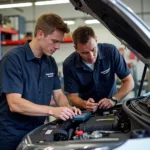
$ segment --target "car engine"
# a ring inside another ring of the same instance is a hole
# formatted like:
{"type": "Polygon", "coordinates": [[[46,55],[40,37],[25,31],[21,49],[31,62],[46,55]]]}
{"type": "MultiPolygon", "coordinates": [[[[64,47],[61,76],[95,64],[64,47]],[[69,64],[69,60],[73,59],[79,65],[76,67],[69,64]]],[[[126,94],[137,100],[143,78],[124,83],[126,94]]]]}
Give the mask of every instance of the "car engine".
{"type": "Polygon", "coordinates": [[[23,146],[27,148],[23,150],[34,149],[38,148],[38,150],[42,150],[47,147],[52,146],[53,148],[60,149],[70,150],[71,148],[75,149],[84,149],[87,145],[90,149],[98,147],[107,147],[107,149],[117,147],[126,141],[130,139],[134,139],[148,137],[150,136],[150,122],[148,118],[150,117],[150,111],[149,107],[150,101],[150,96],[146,97],[141,97],[127,100],[121,105],[116,105],[115,107],[108,110],[98,110],[94,113],[83,111],[81,115],[77,116],[70,120],[64,121],[58,119],[52,122],[43,125],[37,128],[25,136],[19,146],[17,150],[21,150],[23,146]],[[70,146],[65,146],[68,144],[70,146]]]}
{"type": "MultiPolygon", "coordinates": [[[[95,113],[92,114],[87,117],[86,120],[70,120],[64,121],[60,120],[56,120],[50,123],[44,125],[37,129],[33,132],[30,135],[30,139],[31,139],[33,143],[43,143],[57,141],[79,140],[96,139],[103,138],[107,138],[113,141],[114,139],[112,138],[118,138],[125,139],[125,133],[128,138],[128,134],[131,128],[130,120],[129,120],[128,116],[124,113],[122,109],[116,107],[116,108],[110,110],[104,111],[100,111],[100,110],[95,113]]],[[[85,113],[87,112],[81,112],[83,113],[81,114],[85,113]]]]}

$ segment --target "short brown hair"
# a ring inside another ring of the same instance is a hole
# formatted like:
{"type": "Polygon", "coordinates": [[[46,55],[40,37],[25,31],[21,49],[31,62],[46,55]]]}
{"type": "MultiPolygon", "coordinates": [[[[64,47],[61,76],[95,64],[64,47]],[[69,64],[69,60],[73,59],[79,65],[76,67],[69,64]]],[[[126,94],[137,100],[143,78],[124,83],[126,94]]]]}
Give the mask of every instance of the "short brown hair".
{"type": "Polygon", "coordinates": [[[81,26],[79,27],[74,31],[72,36],[74,44],[75,44],[76,47],[78,42],[82,44],[84,44],[88,42],[88,41],[91,37],[95,38],[96,37],[94,31],[91,27],[87,26],[81,26]]]}
{"type": "Polygon", "coordinates": [[[38,30],[42,30],[45,35],[45,36],[52,33],[57,29],[65,33],[68,33],[70,30],[66,23],[65,24],[63,20],[59,15],[52,13],[45,13],[47,14],[42,14],[37,20],[35,26],[34,32],[34,36],[36,36],[38,30]]]}

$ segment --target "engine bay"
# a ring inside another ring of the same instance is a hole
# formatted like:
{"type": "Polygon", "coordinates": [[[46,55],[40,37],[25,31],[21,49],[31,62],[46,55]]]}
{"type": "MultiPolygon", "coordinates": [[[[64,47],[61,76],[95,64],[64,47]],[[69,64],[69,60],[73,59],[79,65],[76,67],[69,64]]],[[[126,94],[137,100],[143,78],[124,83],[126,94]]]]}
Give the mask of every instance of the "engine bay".
{"type": "MultiPolygon", "coordinates": [[[[44,125],[30,133],[30,140],[34,143],[38,144],[39,143],[47,143],[57,141],[63,141],[74,140],[72,141],[78,140],[101,139],[111,141],[117,141],[124,140],[127,138],[129,138],[129,134],[131,129],[131,125],[130,120],[120,107],[109,110],[105,111],[100,111],[100,110],[95,113],[91,114],[86,120],[70,120],[64,121],[60,120],[56,120],[50,123],[44,125]]],[[[86,112],[81,112],[84,113],[86,112]]]]}
{"type": "Polygon", "coordinates": [[[145,97],[140,97],[127,100],[122,103],[124,104],[116,105],[115,107],[108,110],[99,110],[94,113],[87,112],[82,110],[82,115],[76,117],[72,119],[65,121],[57,119],[57,120],[50,122],[39,127],[32,131],[24,137],[19,146],[17,150],[21,150],[23,146],[25,150],[31,149],[34,150],[38,148],[38,150],[42,150],[48,147],[58,149],[68,150],[73,149],[84,149],[86,146],[90,149],[101,147],[109,149],[114,149],[112,148],[118,147],[130,139],[135,139],[149,137],[150,133],[150,123],[149,119],[150,113],[149,105],[150,100],[150,96],[145,97]]]}

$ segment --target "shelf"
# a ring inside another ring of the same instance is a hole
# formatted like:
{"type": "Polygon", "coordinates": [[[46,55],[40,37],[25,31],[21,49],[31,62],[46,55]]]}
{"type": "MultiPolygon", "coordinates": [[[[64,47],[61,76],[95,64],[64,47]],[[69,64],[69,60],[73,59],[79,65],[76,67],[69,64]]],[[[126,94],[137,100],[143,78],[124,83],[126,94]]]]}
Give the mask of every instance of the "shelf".
{"type": "Polygon", "coordinates": [[[72,43],[73,42],[72,38],[64,38],[63,43],[72,43]]]}
{"type": "Polygon", "coordinates": [[[18,31],[11,29],[4,28],[0,27],[0,31],[1,33],[14,34],[18,34],[18,31]]]}
{"type": "Polygon", "coordinates": [[[21,45],[26,43],[26,40],[18,40],[14,41],[10,40],[6,40],[1,42],[2,46],[16,45],[21,45]]]}
{"type": "MultiPolygon", "coordinates": [[[[2,46],[16,45],[21,45],[26,43],[26,40],[14,40],[16,41],[9,40],[5,40],[1,42],[2,46]]],[[[72,39],[67,39],[65,38],[62,43],[72,43],[72,39]]]]}
{"type": "MultiPolygon", "coordinates": [[[[26,40],[14,40],[16,41],[9,40],[5,40],[1,42],[2,46],[16,45],[21,45],[26,43],[26,40]]],[[[64,38],[63,42],[61,43],[72,43],[72,38],[64,38]]]]}

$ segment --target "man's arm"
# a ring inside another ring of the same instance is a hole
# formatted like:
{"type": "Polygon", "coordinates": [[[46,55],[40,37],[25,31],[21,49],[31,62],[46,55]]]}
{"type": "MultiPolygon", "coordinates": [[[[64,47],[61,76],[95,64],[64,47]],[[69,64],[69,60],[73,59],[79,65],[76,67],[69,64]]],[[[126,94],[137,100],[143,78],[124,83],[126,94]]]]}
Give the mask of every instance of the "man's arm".
{"type": "Polygon", "coordinates": [[[31,102],[21,97],[21,94],[15,93],[8,93],[10,94],[6,94],[7,101],[11,112],[14,112],[26,115],[33,116],[46,116],[51,115],[57,118],[59,118],[63,120],[65,120],[71,118],[75,115],[73,111],[70,108],[66,107],[54,107],[43,105],[39,105],[31,102]]]}
{"type": "Polygon", "coordinates": [[[53,96],[55,101],[58,106],[63,107],[61,106],[66,107],[67,107],[73,110],[75,114],[75,115],[80,114],[81,114],[81,112],[78,108],[74,107],[71,107],[66,97],[62,91],[61,89],[57,90],[54,90],[53,92],[53,96]]]}
{"type": "Polygon", "coordinates": [[[77,106],[78,108],[85,109],[89,111],[94,112],[96,111],[98,107],[98,103],[94,103],[96,102],[91,98],[90,97],[87,101],[85,100],[84,100],[78,96],[78,93],[73,93],[71,94],[72,93],[68,94],[68,96],[73,105],[77,106]]]}
{"type": "Polygon", "coordinates": [[[78,96],[78,93],[69,93],[68,96],[69,99],[73,105],[78,107],[82,109],[86,109],[86,100],[84,100],[78,96]]]}
{"type": "Polygon", "coordinates": [[[121,86],[119,90],[114,96],[118,98],[120,100],[124,98],[126,95],[127,97],[127,95],[134,87],[134,81],[132,76],[131,75],[130,73],[129,75],[121,80],[123,84],[121,86]]]}
{"type": "Polygon", "coordinates": [[[57,105],[60,106],[70,107],[69,103],[66,97],[62,91],[61,89],[57,89],[59,90],[54,90],[53,93],[53,97],[57,105]]]}
{"type": "MultiPolygon", "coordinates": [[[[118,92],[114,95],[112,96],[115,96],[119,101],[125,97],[134,87],[134,81],[132,76],[131,75],[130,73],[129,75],[121,80],[123,84],[121,86],[118,92]]],[[[113,107],[115,105],[115,101],[114,103],[111,99],[104,98],[100,100],[98,104],[99,104],[99,108],[102,109],[107,109],[113,107]]]]}
{"type": "Polygon", "coordinates": [[[20,113],[25,115],[34,116],[41,116],[48,115],[49,109],[50,109],[49,106],[39,105],[31,102],[21,97],[21,94],[15,93],[8,93],[10,94],[6,94],[7,101],[11,112],[15,112],[20,113]]]}

